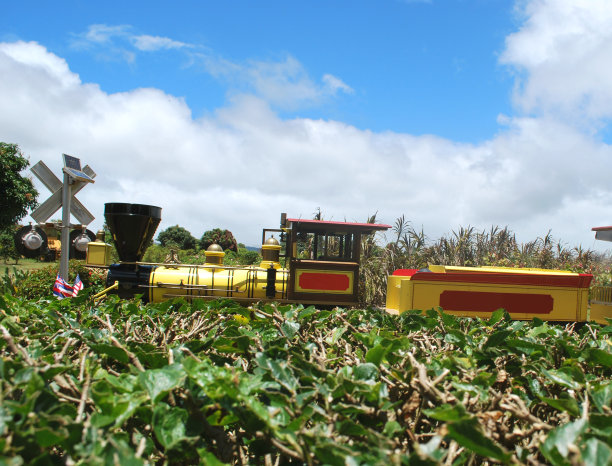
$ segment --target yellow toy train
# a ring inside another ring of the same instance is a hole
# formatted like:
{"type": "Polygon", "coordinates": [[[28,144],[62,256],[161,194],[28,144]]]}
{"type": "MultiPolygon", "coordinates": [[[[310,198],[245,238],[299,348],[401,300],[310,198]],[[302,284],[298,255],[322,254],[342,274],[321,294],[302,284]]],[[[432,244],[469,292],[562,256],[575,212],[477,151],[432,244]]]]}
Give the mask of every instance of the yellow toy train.
{"type": "MultiPolygon", "coordinates": [[[[176,297],[210,299],[225,297],[241,302],[269,301],[323,305],[353,306],[358,304],[359,288],[360,249],[362,236],[389,229],[391,225],[297,219],[281,215],[280,228],[264,229],[262,235],[262,261],[260,266],[223,266],[224,251],[217,245],[212,245],[205,253],[207,262],[203,265],[143,263],[142,258],[161,220],[161,208],[142,204],[108,203],[105,207],[105,219],[112,235],[120,260],[119,264],[109,264],[109,246],[99,241],[88,243],[87,262],[89,266],[108,266],[107,286],[113,286],[120,297],[130,298],[140,294],[145,302],[158,302],[176,297]]],[[[592,275],[553,270],[486,267],[475,268],[469,267],[430,266],[421,270],[397,270],[388,278],[386,304],[387,312],[398,313],[414,309],[425,310],[440,307],[446,312],[461,316],[488,318],[496,309],[505,308],[514,319],[527,320],[536,317],[544,320],[581,322],[592,320],[606,324],[606,318],[612,318],[612,299],[606,299],[605,292],[590,289],[592,275]],[[593,296],[589,303],[589,290],[593,296]]]]}

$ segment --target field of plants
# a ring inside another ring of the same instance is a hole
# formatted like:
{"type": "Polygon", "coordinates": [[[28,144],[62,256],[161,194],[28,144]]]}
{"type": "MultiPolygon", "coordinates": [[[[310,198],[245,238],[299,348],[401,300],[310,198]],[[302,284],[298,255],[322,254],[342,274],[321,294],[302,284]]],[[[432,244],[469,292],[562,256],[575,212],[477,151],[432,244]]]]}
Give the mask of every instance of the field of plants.
{"type": "Polygon", "coordinates": [[[612,460],[612,326],[556,326],[541,322],[512,322],[500,310],[488,321],[461,319],[435,311],[391,316],[378,309],[345,310],[268,304],[243,307],[229,301],[173,301],[150,306],[111,297],[97,305],[86,294],[73,299],[26,299],[6,289],[0,296],[0,463],[7,464],[285,464],[579,464],[608,465],[612,460]]]}
{"type": "MultiPolygon", "coordinates": [[[[25,272],[15,268],[0,278],[0,465],[42,464],[260,464],[264,465],[307,464],[358,465],[373,464],[512,464],[597,465],[612,464],[612,327],[592,324],[559,326],[539,321],[511,322],[501,309],[486,321],[456,318],[434,309],[391,316],[376,307],[384,303],[386,276],[397,268],[421,268],[429,263],[547,267],[595,273],[595,283],[611,283],[609,258],[578,248],[568,249],[548,235],[521,245],[507,228],[478,232],[468,226],[432,243],[401,218],[396,221],[391,238],[382,248],[372,236],[362,241],[362,309],[334,309],[266,304],[243,307],[231,301],[174,301],[153,305],[109,297],[95,303],[91,296],[104,287],[105,273],[71,260],[70,277],[80,276],[86,288],[78,297],[59,301],[50,296],[57,269],[55,265],[25,272]]],[[[227,256],[228,263],[257,263],[261,256],[242,249],[227,256]]],[[[163,261],[171,250],[155,245],[148,250],[149,260],[163,261]]],[[[197,257],[194,251],[178,251],[179,257],[197,257]]]]}

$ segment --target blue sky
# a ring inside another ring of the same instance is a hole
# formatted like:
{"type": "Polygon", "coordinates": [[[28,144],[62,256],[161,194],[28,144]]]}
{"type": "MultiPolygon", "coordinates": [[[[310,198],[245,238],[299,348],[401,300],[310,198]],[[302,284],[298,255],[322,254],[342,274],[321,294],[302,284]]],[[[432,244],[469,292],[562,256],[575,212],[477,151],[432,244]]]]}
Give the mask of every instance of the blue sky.
{"type": "Polygon", "coordinates": [[[179,2],[170,7],[162,2],[24,2],[6,4],[1,22],[3,39],[35,40],[65,59],[84,82],[96,82],[108,93],[128,91],[140,87],[154,87],[184,98],[196,117],[222,106],[234,89],[221,78],[210,76],[202,62],[203,56],[213,56],[240,63],[252,60],[278,61],[290,56],[298,59],[308,74],[315,80],[327,73],[339,76],[353,91],[343,93],[315,108],[281,109],[282,115],[341,120],[362,129],[431,134],[463,141],[477,141],[490,137],[497,129],[497,114],[510,112],[511,75],[507,68],[496,63],[505,38],[515,25],[512,2],[505,0],[457,0],[432,2],[381,0],[300,2],[268,1],[203,2],[199,1],[179,2]],[[171,38],[186,46],[157,53],[139,53],[129,62],[125,57],[128,34],[171,38]],[[90,27],[97,24],[124,28],[125,36],[112,38],[108,43],[80,45],[90,27]]]}
{"type": "Polygon", "coordinates": [[[0,19],[0,97],[0,140],[18,143],[33,162],[40,160],[59,171],[62,151],[79,157],[99,173],[96,183],[78,195],[97,218],[91,228],[101,225],[104,202],[126,201],[156,204],[164,208],[162,228],[178,223],[197,236],[210,227],[230,227],[244,243],[257,244],[261,227],[275,226],[281,211],[308,218],[319,206],[327,217],[361,221],[375,212],[388,224],[403,214],[433,239],[461,226],[509,226],[524,242],[549,232],[569,245],[606,248],[594,242],[591,227],[609,223],[611,150],[609,140],[612,111],[612,13],[607,0],[548,0],[312,1],[153,2],[6,1],[0,19]]]}

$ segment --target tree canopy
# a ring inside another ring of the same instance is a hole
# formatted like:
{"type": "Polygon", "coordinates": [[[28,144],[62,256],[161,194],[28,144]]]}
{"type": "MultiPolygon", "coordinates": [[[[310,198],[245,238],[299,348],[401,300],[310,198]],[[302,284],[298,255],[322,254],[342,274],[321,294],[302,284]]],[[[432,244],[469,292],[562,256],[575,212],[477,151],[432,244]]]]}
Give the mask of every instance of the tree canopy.
{"type": "Polygon", "coordinates": [[[23,156],[17,144],[0,143],[0,231],[15,224],[27,214],[28,210],[36,207],[38,193],[33,184],[32,180],[21,175],[21,172],[29,166],[29,160],[23,156]]]}
{"type": "Polygon", "coordinates": [[[200,243],[200,248],[206,250],[211,244],[215,243],[221,246],[225,250],[230,250],[238,253],[238,248],[237,243],[231,231],[216,228],[205,232],[201,238],[200,243]]]}
{"type": "Polygon", "coordinates": [[[157,240],[163,247],[175,246],[181,249],[195,249],[197,241],[195,237],[193,237],[189,231],[178,225],[174,225],[159,233],[157,240]]]}

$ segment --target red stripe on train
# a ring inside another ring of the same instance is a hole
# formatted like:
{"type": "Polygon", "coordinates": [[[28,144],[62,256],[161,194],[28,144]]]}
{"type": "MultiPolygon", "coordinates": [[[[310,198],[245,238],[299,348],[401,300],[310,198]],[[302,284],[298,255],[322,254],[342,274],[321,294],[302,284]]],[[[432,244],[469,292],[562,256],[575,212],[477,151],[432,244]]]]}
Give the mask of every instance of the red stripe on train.
{"type": "Polygon", "coordinates": [[[551,295],[539,294],[505,293],[489,292],[459,291],[447,290],[441,293],[440,298],[440,305],[444,310],[453,311],[492,312],[498,309],[502,308],[511,313],[549,314],[553,309],[554,300],[551,295]]]}
{"type": "Polygon", "coordinates": [[[299,287],[304,290],[341,291],[345,291],[349,289],[350,285],[349,275],[340,274],[319,273],[311,272],[302,272],[299,277],[299,287]]]}

